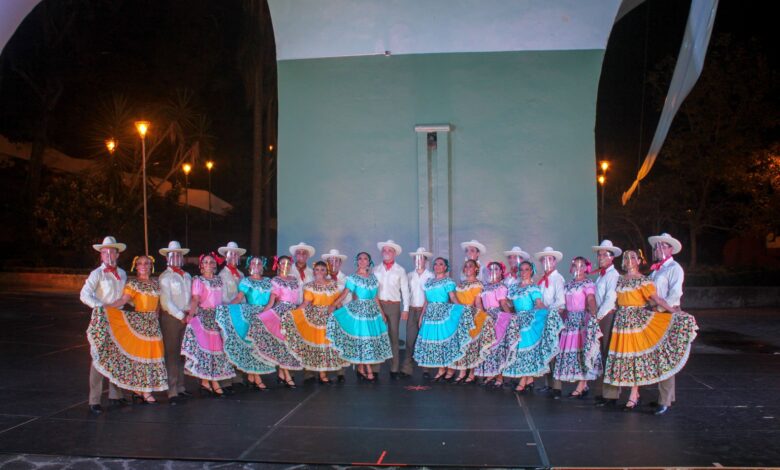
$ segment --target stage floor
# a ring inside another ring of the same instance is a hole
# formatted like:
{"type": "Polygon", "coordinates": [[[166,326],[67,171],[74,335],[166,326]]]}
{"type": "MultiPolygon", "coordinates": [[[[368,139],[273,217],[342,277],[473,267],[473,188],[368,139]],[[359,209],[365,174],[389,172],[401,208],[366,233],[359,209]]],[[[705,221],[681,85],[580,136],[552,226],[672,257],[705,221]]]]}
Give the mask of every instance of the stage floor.
{"type": "MultiPolygon", "coordinates": [[[[780,309],[715,310],[694,312],[702,328],[687,366],[677,377],[677,403],[665,416],[655,417],[644,404],[638,412],[594,408],[592,398],[553,400],[541,394],[519,395],[510,390],[424,382],[420,376],[391,382],[384,369],[379,384],[359,384],[350,368],[345,384],[325,386],[310,383],[292,391],[275,385],[272,375],[264,378],[273,389],[262,394],[238,387],[236,394],[223,400],[196,396],[181,406],[156,405],[138,405],[106,410],[101,416],[90,415],[86,404],[89,354],[84,333],[90,315],[74,295],[0,293],[0,449],[1,453],[297,464],[521,467],[780,466],[780,309]]],[[[642,399],[645,404],[656,399],[655,387],[642,388],[642,399]]],[[[188,389],[196,391],[196,381],[189,381],[188,389]]]]}

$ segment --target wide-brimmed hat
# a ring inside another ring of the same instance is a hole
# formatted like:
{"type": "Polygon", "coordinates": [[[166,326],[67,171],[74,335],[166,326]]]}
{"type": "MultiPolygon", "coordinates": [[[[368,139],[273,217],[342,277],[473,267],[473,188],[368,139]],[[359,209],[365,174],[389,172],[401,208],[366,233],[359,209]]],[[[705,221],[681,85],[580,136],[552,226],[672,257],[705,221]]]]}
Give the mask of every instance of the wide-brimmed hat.
{"type": "Polygon", "coordinates": [[[412,252],[409,253],[410,256],[415,257],[419,255],[425,256],[426,258],[430,258],[434,255],[432,253],[427,251],[424,247],[419,247],[416,251],[412,252]]]}
{"type": "Polygon", "coordinates": [[[504,251],[504,255],[508,257],[511,256],[519,256],[526,260],[528,260],[531,258],[530,254],[529,254],[521,249],[521,248],[517,246],[514,246],[510,249],[512,250],[504,251]]]}
{"type": "Polygon", "coordinates": [[[461,248],[465,250],[468,247],[474,247],[478,249],[480,253],[481,254],[485,254],[487,250],[485,246],[481,243],[476,240],[470,240],[472,241],[463,242],[460,244],[461,248]]]}
{"type": "Polygon", "coordinates": [[[326,253],[320,256],[322,260],[326,260],[332,258],[340,258],[342,262],[346,260],[347,256],[343,254],[340,253],[338,249],[332,249],[327,253],[326,253]]]}
{"type": "Polygon", "coordinates": [[[672,254],[678,254],[682,249],[682,243],[667,233],[662,233],[661,235],[653,236],[649,236],[648,240],[651,246],[655,246],[659,242],[663,242],[669,244],[672,248],[672,254]]]}
{"type": "Polygon", "coordinates": [[[615,258],[622,254],[622,249],[613,245],[612,241],[606,239],[601,242],[599,246],[592,246],[592,250],[597,253],[597,252],[602,250],[611,252],[615,258]]]}
{"type": "Polygon", "coordinates": [[[400,255],[402,251],[402,247],[398,244],[396,243],[392,240],[388,240],[386,241],[377,243],[377,246],[380,251],[385,247],[391,247],[395,251],[396,255],[400,255]]]}
{"type": "Polygon", "coordinates": [[[238,252],[239,256],[243,256],[247,250],[239,247],[235,242],[231,241],[225,246],[218,248],[218,253],[224,257],[228,251],[234,251],[238,252]]]}
{"type": "Polygon", "coordinates": [[[170,241],[167,248],[163,248],[159,250],[159,253],[164,256],[171,252],[177,252],[185,255],[191,251],[187,248],[182,248],[179,241],[174,240],[170,241]]]}
{"type": "Polygon", "coordinates": [[[535,253],[534,256],[537,260],[541,260],[542,257],[547,256],[552,256],[556,258],[556,260],[560,262],[562,260],[563,256],[562,252],[554,250],[552,247],[545,247],[542,251],[535,253]]]}
{"type": "Polygon", "coordinates": [[[93,249],[99,252],[104,248],[116,248],[119,252],[123,252],[126,248],[126,244],[122,243],[118,243],[113,236],[106,236],[101,244],[93,244],[93,249]]]}
{"type": "Polygon", "coordinates": [[[309,257],[313,257],[316,251],[314,247],[303,242],[300,242],[297,244],[289,247],[289,251],[292,256],[295,256],[297,250],[303,250],[308,251],[309,257]]]}

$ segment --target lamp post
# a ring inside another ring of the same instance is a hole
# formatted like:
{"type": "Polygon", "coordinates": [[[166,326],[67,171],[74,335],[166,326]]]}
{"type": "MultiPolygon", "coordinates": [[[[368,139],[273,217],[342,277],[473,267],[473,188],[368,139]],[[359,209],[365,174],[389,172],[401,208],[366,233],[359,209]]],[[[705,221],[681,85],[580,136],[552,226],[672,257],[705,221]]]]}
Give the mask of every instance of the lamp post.
{"type": "Polygon", "coordinates": [[[211,175],[211,171],[214,166],[214,161],[208,160],[205,165],[208,171],[208,221],[209,233],[211,236],[212,228],[212,194],[211,175]]]}
{"type": "Polygon", "coordinates": [[[601,174],[598,178],[598,182],[601,186],[601,211],[605,210],[604,209],[604,200],[606,179],[606,175],[610,165],[609,161],[603,160],[600,163],[601,174]]]}
{"type": "Polygon", "coordinates": [[[148,223],[147,200],[147,194],[146,187],[147,183],[146,174],[146,163],[145,140],[145,136],[150,126],[150,121],[136,121],[135,126],[141,138],[142,144],[142,176],[143,198],[144,224],[144,239],[145,253],[147,256],[149,252],[148,245],[148,223]]]}
{"type": "Polygon", "coordinates": [[[189,200],[188,195],[189,189],[188,180],[188,176],[192,169],[191,164],[187,163],[182,164],[182,169],[185,175],[185,242],[186,246],[189,246],[188,237],[188,216],[189,200]]]}
{"type": "Polygon", "coordinates": [[[110,155],[114,156],[113,155],[117,147],[117,142],[114,138],[110,138],[105,141],[105,143],[106,147],[110,155]]]}

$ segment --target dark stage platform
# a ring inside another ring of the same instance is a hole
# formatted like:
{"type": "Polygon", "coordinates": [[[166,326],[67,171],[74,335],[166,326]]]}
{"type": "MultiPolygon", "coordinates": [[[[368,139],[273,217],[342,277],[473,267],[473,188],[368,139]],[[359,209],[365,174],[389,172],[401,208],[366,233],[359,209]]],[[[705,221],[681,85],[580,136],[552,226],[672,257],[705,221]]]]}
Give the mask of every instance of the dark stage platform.
{"type": "MultiPolygon", "coordinates": [[[[780,310],[728,310],[695,312],[701,328],[690,362],[678,378],[678,402],[667,415],[656,417],[644,405],[642,412],[623,412],[618,409],[595,409],[592,399],[555,401],[542,395],[517,395],[509,388],[495,390],[472,386],[426,383],[419,377],[391,382],[384,370],[379,384],[358,384],[351,370],[344,384],[329,386],[310,384],[291,391],[275,385],[266,394],[239,388],[235,395],[222,400],[196,397],[181,406],[156,405],[138,405],[110,410],[97,418],[86,407],[89,355],[84,333],[90,315],[74,295],[2,293],[0,303],[0,452],[6,453],[245,462],[382,465],[519,467],[735,466],[780,467],[780,310]]],[[[645,404],[657,396],[653,386],[641,391],[645,404]]],[[[271,385],[273,375],[264,378],[271,385]]]]}

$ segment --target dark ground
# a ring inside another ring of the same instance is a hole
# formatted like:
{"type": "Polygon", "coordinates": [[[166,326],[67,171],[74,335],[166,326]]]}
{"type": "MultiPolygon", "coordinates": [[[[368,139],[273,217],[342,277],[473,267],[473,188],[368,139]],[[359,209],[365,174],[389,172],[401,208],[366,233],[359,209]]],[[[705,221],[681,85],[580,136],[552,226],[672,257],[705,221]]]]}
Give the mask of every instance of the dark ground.
{"type": "MultiPolygon", "coordinates": [[[[267,462],[260,468],[287,468],[295,464],[349,465],[354,464],[514,467],[742,466],[763,467],[780,465],[780,309],[758,309],[694,311],[701,329],[688,365],[678,376],[678,401],[668,414],[655,418],[644,405],[642,412],[625,413],[617,409],[595,409],[592,399],[554,401],[542,395],[517,395],[509,389],[489,390],[476,386],[427,384],[419,376],[405,381],[390,381],[384,372],[379,384],[357,384],[350,370],[346,384],[330,386],[306,385],[292,391],[273,385],[268,394],[239,389],[234,396],[221,400],[197,397],[178,407],[138,405],[111,410],[96,418],[86,408],[89,355],[84,333],[90,313],[73,294],[0,293],[0,468],[258,468],[246,462],[267,462]],[[405,389],[412,385],[431,386],[423,390],[405,389]]],[[[656,399],[654,386],[641,390],[644,403],[656,399]]]]}

